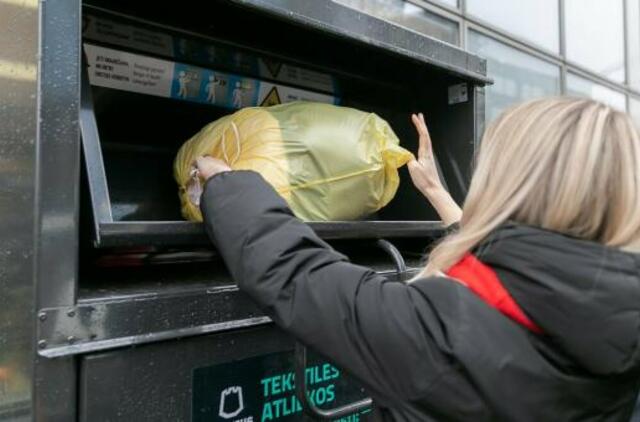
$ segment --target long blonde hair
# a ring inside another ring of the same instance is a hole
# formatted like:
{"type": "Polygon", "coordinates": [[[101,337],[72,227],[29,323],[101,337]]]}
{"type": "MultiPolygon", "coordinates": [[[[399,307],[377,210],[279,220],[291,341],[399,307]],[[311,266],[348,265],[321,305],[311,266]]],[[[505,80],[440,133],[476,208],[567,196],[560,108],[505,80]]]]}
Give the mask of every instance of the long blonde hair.
{"type": "Polygon", "coordinates": [[[480,243],[489,234],[508,220],[547,229],[631,251],[640,251],[640,137],[629,116],[594,100],[559,97],[535,100],[518,105],[504,112],[488,127],[483,137],[468,195],[464,204],[459,230],[446,238],[431,252],[422,276],[444,272],[480,243]]]}

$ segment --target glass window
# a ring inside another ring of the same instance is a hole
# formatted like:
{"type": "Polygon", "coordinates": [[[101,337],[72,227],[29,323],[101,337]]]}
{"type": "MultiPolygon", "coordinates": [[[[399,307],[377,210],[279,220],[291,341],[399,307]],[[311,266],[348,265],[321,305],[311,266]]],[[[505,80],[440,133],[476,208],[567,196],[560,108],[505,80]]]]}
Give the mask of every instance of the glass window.
{"type": "Polygon", "coordinates": [[[458,1],[456,0],[435,0],[437,1],[453,7],[458,7],[458,1]]]}
{"type": "Polygon", "coordinates": [[[624,41],[623,8],[622,0],[565,0],[566,42],[567,59],[581,65],[617,82],[624,82],[625,78],[624,57],[624,41]]]}
{"type": "Polygon", "coordinates": [[[574,74],[569,73],[567,76],[567,94],[570,95],[590,97],[591,98],[602,102],[620,110],[626,110],[626,102],[624,94],[574,74]]]}
{"type": "Polygon", "coordinates": [[[629,112],[632,118],[636,124],[636,126],[640,132],[640,99],[637,99],[632,97],[631,99],[630,97],[630,107],[629,112]]]}
{"type": "Polygon", "coordinates": [[[467,0],[466,5],[468,12],[487,22],[512,33],[517,36],[537,44],[555,53],[559,52],[559,11],[558,0],[467,0]]]}
{"type": "Polygon", "coordinates": [[[502,110],[515,103],[537,97],[560,94],[560,70],[557,66],[508,46],[498,41],[470,29],[468,39],[469,50],[487,60],[489,76],[494,79],[494,85],[487,87],[486,92],[486,115],[487,121],[494,119],[502,110]]]}
{"type": "Polygon", "coordinates": [[[640,0],[627,0],[627,22],[628,34],[627,38],[629,69],[629,76],[628,74],[629,84],[633,87],[640,88],[640,0]]]}
{"type": "Polygon", "coordinates": [[[430,12],[420,7],[402,0],[333,0],[336,2],[344,5],[415,31],[438,39],[451,44],[458,45],[459,40],[457,23],[430,12]]]}

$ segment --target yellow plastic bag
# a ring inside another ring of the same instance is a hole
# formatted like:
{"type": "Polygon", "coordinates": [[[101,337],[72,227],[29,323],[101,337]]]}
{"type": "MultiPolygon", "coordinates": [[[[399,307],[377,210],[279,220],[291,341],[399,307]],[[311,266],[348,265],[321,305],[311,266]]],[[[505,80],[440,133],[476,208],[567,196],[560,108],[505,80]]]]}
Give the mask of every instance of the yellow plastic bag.
{"type": "Polygon", "coordinates": [[[194,198],[188,194],[194,179],[193,163],[197,156],[208,155],[225,160],[234,170],[253,170],[259,172],[287,202],[296,216],[307,221],[333,221],[358,219],[375,212],[389,203],[396,193],[399,183],[398,168],[412,159],[412,154],[399,146],[399,141],[386,121],[374,114],[348,108],[319,103],[294,102],[270,107],[246,108],[207,125],[181,147],[174,164],[174,175],[178,184],[183,216],[189,220],[202,221],[202,216],[194,198]]]}

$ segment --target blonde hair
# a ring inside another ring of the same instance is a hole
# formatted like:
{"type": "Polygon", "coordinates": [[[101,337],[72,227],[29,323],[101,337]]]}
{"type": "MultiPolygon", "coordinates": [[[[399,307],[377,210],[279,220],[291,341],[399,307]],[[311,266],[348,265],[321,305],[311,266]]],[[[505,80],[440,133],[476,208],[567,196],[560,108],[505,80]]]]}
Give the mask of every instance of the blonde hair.
{"type": "Polygon", "coordinates": [[[487,129],[483,137],[469,191],[464,205],[459,231],[445,238],[431,253],[422,276],[444,272],[480,243],[489,234],[508,220],[542,228],[632,251],[640,251],[640,138],[629,116],[594,100],[559,97],[535,100],[518,105],[504,112],[487,129]]]}

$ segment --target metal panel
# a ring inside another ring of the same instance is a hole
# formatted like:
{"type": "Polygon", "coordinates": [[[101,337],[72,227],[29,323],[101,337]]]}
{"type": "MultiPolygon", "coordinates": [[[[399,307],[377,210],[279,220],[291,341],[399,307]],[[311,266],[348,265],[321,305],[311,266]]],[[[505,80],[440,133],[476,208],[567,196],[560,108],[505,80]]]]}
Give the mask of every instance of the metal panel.
{"type": "Polygon", "coordinates": [[[182,337],[246,327],[268,323],[271,320],[263,315],[246,295],[239,293],[236,286],[230,285],[225,287],[196,289],[189,291],[184,291],[169,295],[158,295],[152,292],[147,295],[128,296],[105,301],[82,303],[75,307],[46,309],[39,311],[40,323],[38,324],[39,354],[48,357],[58,357],[182,337]]]}
{"type": "Polygon", "coordinates": [[[481,58],[450,45],[354,10],[331,1],[267,0],[232,0],[237,3],[262,10],[286,19],[336,35],[353,39],[434,65],[458,75],[483,84],[491,81],[486,75],[486,62],[481,58]]]}
{"type": "MultiPolygon", "coordinates": [[[[80,40],[80,0],[72,0],[61,2],[40,2],[39,86],[38,135],[37,141],[36,216],[36,299],[38,308],[57,306],[71,306],[75,301],[77,276],[79,191],[80,175],[80,147],[78,123],[79,100],[80,40]]],[[[76,388],[75,361],[71,359],[51,359],[37,358],[35,369],[35,416],[38,421],[69,421],[75,419],[76,407],[76,388]]]]}
{"type": "Polygon", "coordinates": [[[102,152],[99,141],[98,129],[95,116],[91,88],[88,81],[87,70],[84,66],[83,60],[83,69],[81,69],[81,94],[80,125],[82,136],[82,145],[84,154],[84,158],[87,174],[90,200],[93,208],[93,222],[94,238],[98,244],[100,240],[99,222],[113,222],[111,207],[102,152]]]}
{"type": "Polygon", "coordinates": [[[75,1],[43,3],[41,14],[40,79],[39,84],[40,96],[38,150],[38,177],[37,184],[39,224],[38,260],[37,264],[42,278],[38,285],[38,306],[50,306],[74,303],[77,264],[80,162],[80,146],[78,122],[80,85],[79,81],[80,61],[79,51],[80,19],[80,1],[75,1]]]}
{"type": "MultiPolygon", "coordinates": [[[[141,344],[224,331],[266,324],[271,322],[244,293],[240,292],[227,275],[215,275],[211,270],[211,278],[218,278],[217,284],[178,285],[155,288],[148,286],[137,292],[129,292],[119,295],[109,292],[103,297],[85,298],[75,306],[43,309],[38,312],[38,355],[49,358],[56,358],[141,344]]],[[[378,272],[391,279],[399,281],[408,279],[418,272],[413,268],[407,271],[403,259],[393,245],[384,244],[394,251],[395,268],[390,265],[378,272]],[[398,268],[406,270],[401,274],[397,274],[398,268]]]]}
{"type": "MultiPolygon", "coordinates": [[[[80,420],[90,422],[111,421],[190,421],[194,412],[194,381],[195,369],[233,363],[270,354],[293,350],[292,339],[272,325],[252,329],[192,338],[179,341],[166,342],[87,356],[82,359],[80,378],[80,420]]],[[[361,395],[361,391],[346,376],[338,381],[343,387],[349,384],[351,395],[361,395]]],[[[233,373],[234,386],[247,376],[254,378],[254,374],[233,373]]],[[[299,414],[286,420],[310,421],[299,414]]],[[[209,400],[217,405],[217,396],[209,400]]],[[[352,400],[356,397],[345,397],[341,400],[352,400]]],[[[254,415],[253,421],[261,420],[254,415]]],[[[293,364],[289,370],[293,372],[293,364]]],[[[311,361],[317,362],[317,357],[311,361]]]]}
{"type": "MultiPolygon", "coordinates": [[[[211,245],[202,224],[183,221],[173,222],[114,222],[100,225],[100,247],[167,246],[177,246],[181,245],[198,246],[211,245]]],[[[443,228],[441,222],[431,221],[356,221],[352,222],[322,222],[310,223],[310,225],[320,237],[327,240],[344,239],[366,239],[416,237],[437,237],[442,234],[443,228]]]]}
{"type": "Polygon", "coordinates": [[[34,0],[17,2],[0,2],[0,420],[25,421],[30,420],[32,409],[32,388],[34,323],[32,317],[35,311],[34,296],[34,196],[37,89],[38,2],[34,0]]]}
{"type": "Polygon", "coordinates": [[[291,340],[274,327],[264,327],[240,332],[219,334],[178,341],[168,342],[123,350],[90,355],[82,359],[80,378],[80,421],[86,422],[113,421],[189,421],[191,412],[192,383],[193,369],[294,348],[291,340]]]}

